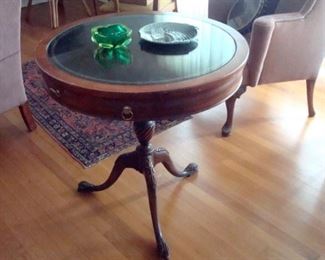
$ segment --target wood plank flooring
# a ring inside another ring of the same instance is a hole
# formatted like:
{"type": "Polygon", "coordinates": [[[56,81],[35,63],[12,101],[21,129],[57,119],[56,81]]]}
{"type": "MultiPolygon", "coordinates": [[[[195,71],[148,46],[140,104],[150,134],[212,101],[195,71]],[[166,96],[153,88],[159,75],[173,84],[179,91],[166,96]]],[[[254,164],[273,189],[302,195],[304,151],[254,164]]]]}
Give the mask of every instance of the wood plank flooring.
{"type": "MultiPolygon", "coordinates": [[[[186,179],[177,179],[168,174],[163,167],[157,166],[159,207],[159,213],[162,229],[171,251],[171,259],[202,260],[237,259],[257,260],[272,259],[294,260],[305,259],[325,259],[325,66],[323,66],[315,90],[316,117],[307,118],[306,90],[302,81],[261,86],[249,89],[237,103],[234,130],[230,138],[220,138],[220,132],[226,113],[223,105],[196,115],[192,119],[164,132],[153,138],[153,144],[167,147],[179,167],[193,161],[199,164],[199,175],[186,179]]],[[[87,196],[76,193],[77,182],[85,179],[98,183],[105,179],[117,156],[113,156],[86,170],[77,163],[39,127],[35,132],[28,134],[17,108],[0,115],[0,259],[117,259],[157,259],[144,178],[132,170],[127,170],[113,187],[103,192],[87,196]]],[[[22,22],[22,57],[24,62],[33,59],[37,42],[50,31],[47,4],[33,6],[30,23],[22,22]]],[[[65,1],[65,9],[60,16],[62,23],[86,17],[86,13],[78,0],[65,1]]]]}

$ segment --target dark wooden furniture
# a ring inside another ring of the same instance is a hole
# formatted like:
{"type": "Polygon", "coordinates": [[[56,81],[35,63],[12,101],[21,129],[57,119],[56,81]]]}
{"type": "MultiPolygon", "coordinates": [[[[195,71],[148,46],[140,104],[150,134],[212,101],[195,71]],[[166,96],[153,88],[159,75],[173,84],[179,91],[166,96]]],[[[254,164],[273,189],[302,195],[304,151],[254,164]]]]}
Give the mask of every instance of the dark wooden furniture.
{"type": "Polygon", "coordinates": [[[155,127],[155,120],[160,119],[183,117],[203,111],[224,101],[236,92],[242,81],[242,72],[248,56],[248,46],[245,40],[238,32],[223,24],[209,20],[195,20],[173,13],[166,14],[158,13],[146,13],[142,14],[134,14],[114,15],[90,18],[63,28],[57,33],[53,33],[41,42],[37,49],[37,62],[47,83],[49,93],[59,102],[73,109],[87,113],[108,116],[117,119],[134,121],[134,130],[140,144],[134,152],[123,154],[116,161],[110,176],[103,184],[95,185],[84,181],[79,183],[78,192],[91,192],[104,190],[114,184],[125,168],[133,168],[143,174],[146,180],[151,213],[159,254],[164,258],[168,258],[168,248],[162,236],[157,213],[156,183],[154,166],[158,163],[162,163],[172,175],[179,177],[188,177],[197,171],[197,165],[192,163],[181,171],[176,169],[167,151],[163,148],[154,149],[150,143],[155,127]],[[150,23],[162,21],[189,23],[197,27],[199,31],[198,41],[187,45],[170,46],[154,45],[140,41],[138,31],[142,26],[150,23]],[[90,40],[90,28],[99,24],[111,24],[122,23],[133,29],[133,41],[127,50],[109,55],[114,58],[103,65],[98,57],[98,51],[95,46],[90,40]],[[123,61],[119,60],[122,54],[123,61]]]}
{"type": "Polygon", "coordinates": [[[24,122],[27,128],[30,132],[36,129],[37,127],[36,123],[35,122],[28,102],[26,102],[18,107],[22,116],[24,122]]]}
{"type": "MultiPolygon", "coordinates": [[[[49,0],[49,9],[50,13],[51,27],[55,29],[55,28],[59,27],[59,12],[58,7],[60,4],[63,8],[63,0],[49,0]]],[[[26,15],[25,18],[28,22],[30,15],[32,3],[33,0],[28,0],[26,15]]],[[[88,16],[92,16],[92,12],[86,0],[81,0],[83,4],[88,15],[88,16]]],[[[97,11],[96,0],[92,0],[95,15],[97,15],[97,11]]],[[[119,10],[119,0],[114,0],[115,8],[118,13],[119,10]]]]}
{"type": "MultiPolygon", "coordinates": [[[[290,81],[305,80],[306,84],[308,109],[308,116],[312,118],[315,114],[313,102],[314,88],[324,58],[325,50],[325,46],[324,42],[325,36],[323,26],[325,4],[325,0],[305,0],[293,1],[281,0],[277,1],[265,0],[230,0],[226,1],[216,0],[209,0],[209,17],[225,23],[227,18],[223,15],[231,12],[231,2],[235,4],[238,1],[248,3],[252,7],[254,2],[260,1],[264,3],[268,3],[267,8],[262,8],[258,14],[263,16],[254,20],[254,24],[250,35],[246,35],[249,40],[250,50],[249,59],[246,66],[242,86],[233,96],[226,101],[227,113],[227,118],[222,130],[222,135],[226,137],[231,133],[233,122],[234,107],[238,98],[245,93],[247,87],[255,87],[260,85],[290,81]],[[262,15],[274,10],[275,6],[279,2],[274,15],[262,15]]],[[[239,24],[246,19],[238,19],[239,24]]]]}

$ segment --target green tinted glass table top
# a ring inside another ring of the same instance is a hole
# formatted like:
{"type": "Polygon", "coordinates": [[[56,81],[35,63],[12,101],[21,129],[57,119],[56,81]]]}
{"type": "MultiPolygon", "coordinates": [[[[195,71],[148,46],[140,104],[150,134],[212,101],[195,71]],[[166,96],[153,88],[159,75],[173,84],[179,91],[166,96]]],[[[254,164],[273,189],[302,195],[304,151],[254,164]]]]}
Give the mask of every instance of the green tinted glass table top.
{"type": "Polygon", "coordinates": [[[130,14],[132,15],[110,16],[104,16],[97,19],[86,21],[78,25],[68,28],[51,40],[47,50],[51,62],[62,70],[75,76],[93,81],[116,84],[129,84],[134,85],[155,84],[181,81],[205,75],[215,71],[227,64],[234,56],[236,52],[236,44],[232,36],[215,23],[208,20],[196,20],[172,14],[167,15],[159,14],[130,14]],[[198,29],[197,41],[190,44],[173,46],[166,46],[149,44],[141,40],[138,32],[141,27],[154,22],[175,22],[191,24],[198,29]],[[127,49],[113,52],[98,50],[98,46],[91,41],[91,27],[108,24],[124,24],[133,31],[131,36],[132,40],[127,49]]]}

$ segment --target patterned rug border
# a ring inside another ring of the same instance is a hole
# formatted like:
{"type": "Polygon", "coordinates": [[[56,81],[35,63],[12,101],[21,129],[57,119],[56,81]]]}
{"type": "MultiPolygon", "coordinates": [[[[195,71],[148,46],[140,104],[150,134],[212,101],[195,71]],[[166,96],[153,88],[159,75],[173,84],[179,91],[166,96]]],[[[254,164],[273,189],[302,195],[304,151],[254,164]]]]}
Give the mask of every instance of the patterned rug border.
{"type": "MultiPolygon", "coordinates": [[[[133,131],[132,123],[115,120],[104,119],[100,117],[95,117],[86,115],[72,111],[50,98],[44,87],[45,82],[43,80],[35,61],[30,61],[23,64],[23,68],[24,82],[27,96],[35,119],[40,127],[61,147],[76,161],[85,168],[91,167],[112,155],[120,152],[138,143],[133,131]],[[95,122],[99,127],[99,131],[94,138],[89,132],[85,134],[82,129],[78,129],[79,125],[79,121],[84,123],[87,129],[87,122],[95,122]],[[110,135],[107,139],[101,136],[100,132],[104,131],[106,121],[108,128],[113,127],[113,131],[119,134],[113,134],[114,138],[110,135]],[[71,118],[75,119],[73,127],[66,123],[67,119],[71,121],[71,118]],[[96,143],[97,134],[99,138],[98,144],[96,143]],[[101,144],[100,150],[97,146],[101,144]],[[122,126],[118,129],[116,126],[122,126]]],[[[176,120],[164,120],[156,122],[156,135],[191,118],[191,116],[176,120]]]]}

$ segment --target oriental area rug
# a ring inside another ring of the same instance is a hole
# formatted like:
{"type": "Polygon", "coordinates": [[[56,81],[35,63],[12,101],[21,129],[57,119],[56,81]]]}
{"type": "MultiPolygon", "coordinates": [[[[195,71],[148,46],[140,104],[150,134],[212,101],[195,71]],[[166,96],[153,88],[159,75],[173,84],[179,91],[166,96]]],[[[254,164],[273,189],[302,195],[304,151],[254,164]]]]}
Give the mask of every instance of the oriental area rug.
{"type": "MultiPolygon", "coordinates": [[[[30,106],[34,117],[42,128],[79,163],[86,168],[91,166],[113,154],[118,152],[137,143],[131,122],[115,120],[87,115],[72,111],[61,105],[49,96],[45,88],[45,83],[39,70],[35,62],[31,61],[23,64],[23,73],[24,83],[30,106]]],[[[156,134],[178,124],[190,118],[175,120],[162,120],[156,122],[156,134]]]]}

